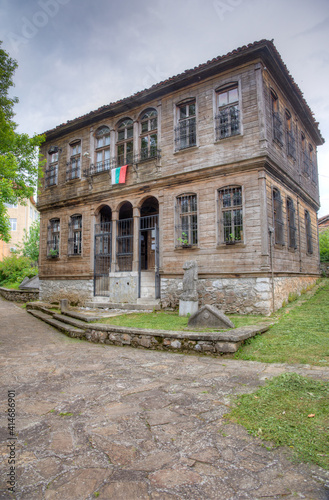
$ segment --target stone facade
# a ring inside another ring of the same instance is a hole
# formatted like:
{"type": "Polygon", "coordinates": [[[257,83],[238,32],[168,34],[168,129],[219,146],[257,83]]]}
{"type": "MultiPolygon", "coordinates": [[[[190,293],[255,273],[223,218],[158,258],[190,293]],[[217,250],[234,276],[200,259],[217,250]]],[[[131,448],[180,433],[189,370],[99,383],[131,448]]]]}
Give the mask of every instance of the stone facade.
{"type": "Polygon", "coordinates": [[[93,298],[93,280],[40,280],[40,300],[47,302],[60,302],[61,299],[68,299],[69,303],[73,305],[82,305],[93,298]]]}

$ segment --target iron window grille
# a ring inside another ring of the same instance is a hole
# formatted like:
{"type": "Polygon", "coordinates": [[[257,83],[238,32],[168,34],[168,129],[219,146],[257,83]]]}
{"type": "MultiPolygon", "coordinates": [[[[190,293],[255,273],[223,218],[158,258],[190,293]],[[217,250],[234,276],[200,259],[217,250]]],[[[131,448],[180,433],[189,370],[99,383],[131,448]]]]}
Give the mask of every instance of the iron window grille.
{"type": "Polygon", "coordinates": [[[215,117],[216,127],[216,140],[218,140],[240,134],[239,98],[238,89],[237,85],[217,93],[218,109],[218,113],[215,117]]]}
{"type": "Polygon", "coordinates": [[[189,102],[191,103],[181,105],[177,107],[178,117],[178,123],[175,129],[175,138],[176,150],[180,150],[191,147],[196,146],[196,107],[195,102],[189,102]]]}
{"type": "Polygon", "coordinates": [[[227,244],[243,241],[243,220],[242,197],[242,187],[228,187],[223,189],[219,190],[219,196],[221,216],[220,218],[221,224],[220,233],[223,242],[227,244]]]}
{"type": "Polygon", "coordinates": [[[287,200],[287,215],[288,237],[288,242],[289,248],[296,249],[297,247],[296,236],[297,230],[295,224],[295,210],[293,201],[289,198],[287,200]]]}
{"type": "Polygon", "coordinates": [[[282,147],[283,143],[283,132],[282,121],[280,116],[278,112],[273,112],[273,137],[282,147]]]}
{"type": "Polygon", "coordinates": [[[133,218],[117,220],[117,265],[119,271],[132,271],[133,249],[133,218]]]}
{"type": "Polygon", "coordinates": [[[125,165],[133,164],[133,122],[131,119],[127,119],[120,123],[118,127],[117,156],[116,162],[118,167],[125,165]]]}
{"type": "Polygon", "coordinates": [[[139,157],[140,161],[144,161],[150,159],[158,157],[158,152],[157,145],[158,147],[157,124],[157,110],[152,109],[145,112],[141,118],[141,133],[140,137],[141,143],[140,155],[139,157]]]}
{"type": "Polygon", "coordinates": [[[307,249],[307,253],[312,254],[313,252],[313,240],[312,235],[311,220],[310,215],[308,211],[305,211],[305,221],[306,237],[307,249]]]}
{"type": "Polygon", "coordinates": [[[49,222],[48,227],[47,252],[47,256],[50,257],[56,257],[59,255],[60,233],[60,220],[58,219],[53,219],[49,222]]]}
{"type": "Polygon", "coordinates": [[[273,189],[273,210],[274,232],[274,237],[275,243],[280,245],[284,245],[284,224],[282,214],[282,203],[280,191],[276,189],[273,189]]]}
{"type": "Polygon", "coordinates": [[[193,194],[178,196],[176,200],[177,206],[177,218],[178,222],[176,229],[177,246],[183,247],[187,246],[198,245],[198,226],[197,203],[197,196],[193,194]]]}
{"type": "Polygon", "coordinates": [[[96,157],[96,161],[93,166],[95,173],[106,171],[110,169],[110,130],[108,126],[103,126],[96,130],[95,134],[96,146],[96,152],[95,150],[96,157]]]}
{"type": "Polygon", "coordinates": [[[81,166],[81,143],[80,141],[72,144],[70,146],[71,149],[70,160],[67,164],[66,175],[66,179],[67,181],[75,179],[80,178],[81,166]]]}
{"type": "Polygon", "coordinates": [[[52,163],[54,164],[50,164],[46,169],[45,174],[45,187],[50,187],[56,185],[57,185],[58,173],[58,163],[52,163]]]}
{"type": "Polygon", "coordinates": [[[296,150],[295,137],[294,137],[292,121],[291,114],[287,109],[286,111],[286,132],[287,138],[286,136],[287,144],[287,154],[295,160],[296,160],[296,150]]]}
{"type": "Polygon", "coordinates": [[[71,217],[69,224],[69,228],[68,251],[68,255],[72,256],[73,255],[81,255],[82,251],[82,215],[75,215],[71,217]]]}

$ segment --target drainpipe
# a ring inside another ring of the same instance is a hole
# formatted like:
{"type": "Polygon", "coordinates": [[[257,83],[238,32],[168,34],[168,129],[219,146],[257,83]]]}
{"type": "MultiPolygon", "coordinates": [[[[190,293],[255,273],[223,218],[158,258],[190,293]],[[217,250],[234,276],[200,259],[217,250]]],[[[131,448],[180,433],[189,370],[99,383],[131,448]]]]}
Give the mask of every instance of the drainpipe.
{"type": "Polygon", "coordinates": [[[268,230],[269,231],[270,245],[270,261],[271,271],[272,291],[272,303],[273,313],[275,310],[275,296],[274,277],[274,265],[273,246],[273,240],[274,228],[270,226],[268,230]]]}

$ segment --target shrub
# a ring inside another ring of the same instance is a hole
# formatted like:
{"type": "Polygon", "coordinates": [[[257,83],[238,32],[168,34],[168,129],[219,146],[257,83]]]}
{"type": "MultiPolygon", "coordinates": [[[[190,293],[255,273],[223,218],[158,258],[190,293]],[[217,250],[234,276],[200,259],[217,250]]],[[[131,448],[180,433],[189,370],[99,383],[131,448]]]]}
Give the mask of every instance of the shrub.
{"type": "Polygon", "coordinates": [[[19,257],[15,254],[5,258],[0,264],[0,285],[4,286],[8,283],[21,283],[25,277],[30,278],[38,274],[38,267],[33,267],[32,262],[29,258],[25,257],[19,257]]]}
{"type": "Polygon", "coordinates": [[[320,255],[320,261],[323,262],[329,262],[329,230],[326,230],[319,233],[319,237],[320,255]]]}

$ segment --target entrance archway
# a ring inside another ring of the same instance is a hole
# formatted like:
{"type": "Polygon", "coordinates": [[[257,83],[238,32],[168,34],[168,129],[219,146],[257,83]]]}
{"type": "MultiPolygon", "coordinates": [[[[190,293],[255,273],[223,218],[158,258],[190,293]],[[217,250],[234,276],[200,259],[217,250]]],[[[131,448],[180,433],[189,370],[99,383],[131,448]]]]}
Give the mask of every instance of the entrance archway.
{"type": "Polygon", "coordinates": [[[128,202],[123,203],[119,211],[119,219],[117,222],[117,271],[132,271],[133,253],[133,207],[131,203],[127,201],[128,202]]]}

